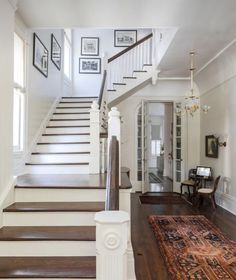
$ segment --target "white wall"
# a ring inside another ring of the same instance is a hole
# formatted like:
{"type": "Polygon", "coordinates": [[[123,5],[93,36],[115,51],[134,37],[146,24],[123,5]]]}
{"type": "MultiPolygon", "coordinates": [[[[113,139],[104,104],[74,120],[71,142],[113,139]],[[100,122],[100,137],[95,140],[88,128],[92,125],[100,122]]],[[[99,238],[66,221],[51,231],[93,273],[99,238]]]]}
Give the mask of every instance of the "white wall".
{"type": "Polygon", "coordinates": [[[236,89],[236,44],[233,44],[197,76],[195,80],[197,83],[201,94],[201,102],[212,107],[208,113],[208,114],[201,113],[201,164],[211,166],[213,169],[215,176],[220,175],[225,177],[219,189],[219,198],[218,203],[236,214],[236,181],[235,164],[236,148],[235,144],[236,140],[236,109],[236,97],[235,93],[236,89]],[[213,134],[219,136],[221,141],[226,140],[228,145],[225,147],[219,147],[219,156],[217,159],[205,157],[205,136],[213,134]]]}
{"type": "MultiPolygon", "coordinates": [[[[13,43],[14,21],[14,10],[8,1],[0,1],[0,33],[1,37],[0,50],[0,116],[0,161],[0,209],[2,206],[2,204],[8,189],[11,185],[13,181],[12,160],[12,130],[13,122],[12,118],[13,100],[13,43]]],[[[0,217],[0,227],[2,220],[0,215],[0,217]]]]}
{"type": "MultiPolygon", "coordinates": [[[[100,74],[79,74],[79,57],[87,57],[85,56],[81,56],[81,37],[99,37],[99,55],[93,57],[103,58],[104,54],[109,58],[125,48],[119,47],[114,47],[114,29],[90,29],[80,28],[78,29],[74,29],[73,34],[74,41],[73,48],[73,61],[74,71],[73,75],[74,89],[74,95],[89,96],[98,96],[101,84],[102,78],[102,70],[100,74]]],[[[151,33],[151,29],[139,29],[137,33],[137,40],[142,38],[151,33]]]]}
{"type": "MultiPolygon", "coordinates": [[[[142,99],[161,101],[172,101],[174,102],[183,100],[186,93],[189,89],[189,81],[158,81],[156,85],[154,86],[150,84],[145,87],[132,96],[118,104],[117,106],[121,113],[123,124],[122,122],[121,129],[121,137],[122,141],[121,150],[121,158],[122,166],[128,166],[131,170],[131,179],[133,187],[133,191],[137,191],[141,190],[140,182],[137,182],[136,173],[137,175],[137,169],[136,165],[137,160],[136,153],[136,145],[137,141],[136,136],[136,113],[142,99]]],[[[192,119],[189,119],[189,124],[188,135],[193,135],[194,142],[186,146],[191,146],[192,150],[194,146],[194,152],[190,153],[186,153],[186,157],[185,159],[187,163],[186,170],[199,164],[199,148],[198,137],[200,129],[199,124],[199,120],[198,115],[192,119]],[[196,123],[196,125],[192,125],[192,123],[196,123]]]]}
{"type": "Polygon", "coordinates": [[[44,30],[29,30],[27,27],[19,16],[16,17],[16,27],[15,29],[26,42],[26,63],[27,67],[26,82],[26,120],[25,145],[24,152],[19,154],[20,153],[14,155],[14,174],[18,174],[22,172],[28,150],[32,148],[35,141],[35,138],[40,127],[49,110],[58,96],[62,95],[63,73],[63,63],[61,66],[61,71],[58,70],[51,60],[51,33],[53,33],[61,47],[62,53],[63,56],[63,33],[61,29],[53,30],[46,29],[44,30]],[[34,31],[48,50],[49,54],[48,77],[44,77],[33,65],[33,35],[34,31]]]}

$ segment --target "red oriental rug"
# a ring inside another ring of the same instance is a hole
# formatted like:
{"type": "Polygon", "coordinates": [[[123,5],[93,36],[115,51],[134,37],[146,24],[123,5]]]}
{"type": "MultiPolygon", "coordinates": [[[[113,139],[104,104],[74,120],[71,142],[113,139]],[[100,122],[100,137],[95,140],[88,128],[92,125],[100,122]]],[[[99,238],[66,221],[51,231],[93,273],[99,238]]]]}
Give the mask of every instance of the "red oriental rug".
{"type": "Polygon", "coordinates": [[[236,242],[229,239],[216,227],[203,216],[156,216],[154,215],[149,217],[149,221],[151,225],[163,256],[171,279],[178,280],[213,280],[217,279],[224,280],[229,279],[236,280],[236,242]]]}

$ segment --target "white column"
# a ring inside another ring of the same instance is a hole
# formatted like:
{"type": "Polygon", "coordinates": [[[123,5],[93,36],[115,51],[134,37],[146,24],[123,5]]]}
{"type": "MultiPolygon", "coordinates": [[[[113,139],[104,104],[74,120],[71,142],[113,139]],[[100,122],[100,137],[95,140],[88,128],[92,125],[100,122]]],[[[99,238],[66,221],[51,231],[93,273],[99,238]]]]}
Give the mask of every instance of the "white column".
{"type": "Polygon", "coordinates": [[[108,123],[108,154],[108,160],[109,158],[109,147],[112,136],[116,136],[119,143],[119,185],[121,182],[121,142],[121,130],[120,113],[116,107],[112,107],[111,110],[108,115],[109,116],[108,123]]]}
{"type": "Polygon", "coordinates": [[[127,212],[121,211],[102,211],[95,214],[96,230],[96,271],[96,280],[127,280],[127,248],[128,244],[129,222],[129,216],[127,212]]]}
{"type": "Polygon", "coordinates": [[[100,112],[99,107],[96,101],[93,101],[90,112],[90,159],[89,166],[90,174],[96,174],[100,173],[100,115],[99,117],[100,112]]]}

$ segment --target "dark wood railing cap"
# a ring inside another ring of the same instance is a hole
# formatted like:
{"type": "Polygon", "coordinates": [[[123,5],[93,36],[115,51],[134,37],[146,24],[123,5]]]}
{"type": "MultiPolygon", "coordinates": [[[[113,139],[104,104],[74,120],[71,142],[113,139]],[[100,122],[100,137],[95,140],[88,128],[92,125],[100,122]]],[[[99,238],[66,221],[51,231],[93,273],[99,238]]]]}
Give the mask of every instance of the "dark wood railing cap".
{"type": "Polygon", "coordinates": [[[152,33],[148,35],[138,41],[132,45],[123,50],[115,55],[108,59],[108,63],[109,63],[116,59],[124,54],[128,52],[137,46],[141,44],[147,40],[153,37],[153,33],[152,33]]]}

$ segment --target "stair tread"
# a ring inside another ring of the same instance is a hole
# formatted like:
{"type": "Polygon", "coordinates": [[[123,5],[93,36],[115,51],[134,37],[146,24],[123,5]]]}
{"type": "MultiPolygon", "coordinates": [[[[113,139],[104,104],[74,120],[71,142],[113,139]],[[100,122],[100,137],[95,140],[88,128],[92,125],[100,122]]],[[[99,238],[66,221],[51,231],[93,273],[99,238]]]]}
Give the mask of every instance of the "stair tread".
{"type": "Polygon", "coordinates": [[[98,96],[74,96],[72,97],[62,97],[62,99],[79,99],[88,98],[86,99],[94,98],[98,98],[98,96]]]}
{"type": "Polygon", "coordinates": [[[73,113],[68,112],[65,112],[61,113],[53,113],[53,115],[65,115],[78,114],[90,114],[90,112],[71,112],[73,113]]]}
{"type": "Polygon", "coordinates": [[[76,125],[78,126],[46,126],[46,128],[81,128],[81,127],[85,128],[89,128],[91,126],[87,125],[78,125],[80,126],[76,125]]]}
{"type": "Polygon", "coordinates": [[[52,133],[54,134],[50,133],[45,133],[41,135],[44,136],[79,136],[86,135],[90,135],[90,133],[52,133]]]}
{"type": "Polygon", "coordinates": [[[83,118],[81,119],[50,119],[51,123],[53,121],[88,121],[91,119],[87,118],[83,118]]]}
{"type": "Polygon", "coordinates": [[[69,107],[62,107],[58,106],[60,107],[56,107],[56,109],[91,109],[91,107],[89,106],[83,106],[69,107]]]}
{"type": "Polygon", "coordinates": [[[64,144],[62,145],[67,144],[90,144],[90,142],[40,142],[36,144],[39,145],[60,145],[64,144]]]}
{"type": "Polygon", "coordinates": [[[105,209],[105,203],[103,202],[16,202],[3,209],[3,212],[96,212],[101,211],[105,209]]]}
{"type": "Polygon", "coordinates": [[[0,278],[58,278],[96,278],[96,257],[0,257],[0,278]]]}
{"type": "Polygon", "coordinates": [[[40,241],[38,240],[57,241],[61,240],[68,241],[95,241],[95,233],[96,229],[95,226],[52,226],[54,227],[46,226],[8,226],[0,228],[0,241],[40,241]]]}
{"type": "Polygon", "coordinates": [[[33,155],[67,155],[82,154],[89,154],[91,153],[87,151],[85,152],[36,152],[30,153],[33,155]]]}
{"type": "Polygon", "coordinates": [[[86,103],[91,103],[94,101],[60,101],[59,104],[72,104],[77,103],[81,104],[86,103]]]}

